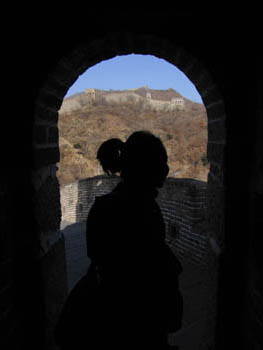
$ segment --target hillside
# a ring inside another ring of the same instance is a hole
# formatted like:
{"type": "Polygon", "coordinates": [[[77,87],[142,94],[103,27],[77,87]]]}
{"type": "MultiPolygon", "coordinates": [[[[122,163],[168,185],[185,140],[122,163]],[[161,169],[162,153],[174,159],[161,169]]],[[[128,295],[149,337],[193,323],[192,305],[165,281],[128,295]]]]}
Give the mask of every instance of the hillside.
{"type": "Polygon", "coordinates": [[[96,152],[102,142],[112,137],[118,137],[124,141],[135,130],[148,130],[159,136],[164,143],[167,150],[170,170],[169,177],[193,178],[206,181],[209,168],[206,159],[207,129],[207,118],[205,109],[203,105],[184,99],[184,107],[166,111],[167,107],[160,107],[164,110],[154,110],[145,104],[146,92],[150,91],[152,100],[169,101],[173,98],[181,97],[174,89],[162,90],[149,90],[144,87],[139,89],[120,91],[108,91],[96,90],[96,97],[92,99],[85,93],[81,93],[64,100],[59,113],[59,123],[61,159],[59,165],[58,178],[62,186],[82,178],[94,176],[101,173],[96,158],[96,152]]]}

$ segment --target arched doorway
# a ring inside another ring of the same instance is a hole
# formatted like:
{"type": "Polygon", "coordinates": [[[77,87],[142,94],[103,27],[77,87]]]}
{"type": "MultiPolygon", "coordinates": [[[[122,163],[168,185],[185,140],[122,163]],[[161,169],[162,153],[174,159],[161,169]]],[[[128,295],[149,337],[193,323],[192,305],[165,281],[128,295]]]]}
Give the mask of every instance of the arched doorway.
{"type": "MultiPolygon", "coordinates": [[[[226,144],[225,122],[226,118],[224,104],[216,83],[204,65],[182,47],[177,47],[165,39],[150,35],[143,35],[128,33],[109,33],[97,41],[88,42],[78,46],[60,60],[40,90],[35,107],[34,134],[35,170],[32,174],[35,186],[36,198],[36,209],[39,231],[38,239],[41,243],[43,256],[45,256],[60,238],[59,228],[61,211],[59,199],[59,186],[56,176],[56,164],[59,160],[58,133],[57,124],[58,112],[64,96],[69,88],[81,73],[93,65],[103,60],[119,55],[132,53],[149,54],[162,58],[173,64],[186,74],[196,87],[200,94],[205,105],[208,117],[208,135],[207,154],[210,165],[210,172],[208,178],[207,221],[211,242],[215,252],[224,248],[224,221],[225,175],[224,152],[226,144]]],[[[211,308],[207,314],[207,324],[211,327],[204,342],[213,344],[216,313],[216,293],[212,293],[212,297],[209,304],[211,308]]],[[[206,273],[210,276],[211,288],[216,288],[217,275],[211,272],[217,271],[217,254],[211,254],[211,259],[206,273]]],[[[47,290],[54,287],[47,284],[47,290]]],[[[50,304],[54,303],[53,299],[49,300],[50,304]]]]}

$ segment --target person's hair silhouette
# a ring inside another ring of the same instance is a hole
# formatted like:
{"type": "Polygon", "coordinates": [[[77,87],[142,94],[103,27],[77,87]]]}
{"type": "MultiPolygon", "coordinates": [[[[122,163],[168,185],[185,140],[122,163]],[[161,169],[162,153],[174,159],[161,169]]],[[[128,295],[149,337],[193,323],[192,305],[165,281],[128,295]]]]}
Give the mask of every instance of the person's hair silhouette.
{"type": "Polygon", "coordinates": [[[104,171],[109,174],[120,172],[120,175],[126,183],[139,185],[141,187],[146,186],[146,188],[153,187],[151,188],[161,187],[169,171],[169,168],[167,164],[167,154],[164,146],[161,140],[150,132],[144,131],[137,131],[130,136],[125,143],[120,140],[115,138],[106,141],[98,148],[97,157],[104,171]]]}
{"type": "Polygon", "coordinates": [[[114,190],[108,194],[97,197],[89,212],[86,224],[87,253],[91,261],[91,267],[87,275],[91,281],[96,272],[98,282],[92,287],[87,288],[92,282],[81,282],[76,293],[75,305],[70,308],[77,309],[85,317],[82,323],[78,320],[69,322],[71,330],[66,330],[61,327],[59,333],[66,347],[76,344],[76,339],[91,349],[102,349],[106,347],[117,349],[157,349],[161,350],[167,348],[167,334],[180,328],[182,316],[182,300],[178,284],[178,276],[182,270],[180,263],[165,243],[165,226],[161,211],[155,199],[158,188],[162,187],[169,171],[165,147],[159,138],[146,131],[139,131],[132,134],[125,143],[118,139],[111,139],[104,142],[98,149],[97,157],[107,175],[119,173],[121,180],[114,190]],[[76,336],[71,337],[72,342],[63,340],[74,327],[76,336]]]}

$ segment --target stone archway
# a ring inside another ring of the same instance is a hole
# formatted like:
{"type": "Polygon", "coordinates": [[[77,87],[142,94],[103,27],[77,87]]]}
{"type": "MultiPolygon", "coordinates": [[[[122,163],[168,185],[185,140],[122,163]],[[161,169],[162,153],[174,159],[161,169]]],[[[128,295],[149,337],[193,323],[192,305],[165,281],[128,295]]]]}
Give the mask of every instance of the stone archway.
{"type": "MultiPolygon", "coordinates": [[[[226,119],[224,103],[217,85],[203,63],[182,47],[178,47],[166,39],[151,35],[127,33],[109,33],[100,39],[83,43],[79,45],[59,61],[39,91],[35,107],[33,142],[34,158],[34,169],[32,173],[32,178],[35,189],[36,213],[39,235],[36,239],[40,244],[39,256],[45,260],[47,267],[53,273],[46,273],[51,277],[46,281],[47,289],[54,288],[52,282],[60,280],[56,277],[60,274],[61,286],[63,283],[61,273],[58,269],[53,270],[49,262],[51,256],[53,260],[55,254],[59,260],[63,257],[63,240],[60,234],[60,223],[61,213],[59,193],[59,185],[56,175],[56,164],[59,160],[58,131],[57,123],[58,119],[58,112],[67,91],[79,75],[95,64],[107,59],[120,55],[135,53],[142,54],[150,54],[163,59],[176,66],[190,79],[197,89],[201,96],[207,112],[208,120],[208,133],[207,156],[210,163],[210,170],[208,178],[208,204],[207,221],[209,225],[209,231],[211,238],[220,248],[224,250],[224,228],[225,168],[224,159],[226,143],[226,132],[225,123],[226,119]]],[[[57,312],[56,307],[50,306],[50,324],[52,329],[52,318],[57,312]]],[[[212,311],[207,322],[214,327],[215,323],[215,313],[212,311]]],[[[211,264],[216,270],[217,259],[215,255],[211,255],[211,264]]],[[[217,276],[207,271],[211,278],[211,283],[216,284],[217,276]]],[[[215,297],[211,301],[211,308],[215,309],[216,302],[215,297]]],[[[55,264],[63,269],[63,264],[55,264]]],[[[61,299],[63,299],[63,292],[61,287],[61,299]]],[[[56,301],[49,300],[50,305],[56,301]]]]}

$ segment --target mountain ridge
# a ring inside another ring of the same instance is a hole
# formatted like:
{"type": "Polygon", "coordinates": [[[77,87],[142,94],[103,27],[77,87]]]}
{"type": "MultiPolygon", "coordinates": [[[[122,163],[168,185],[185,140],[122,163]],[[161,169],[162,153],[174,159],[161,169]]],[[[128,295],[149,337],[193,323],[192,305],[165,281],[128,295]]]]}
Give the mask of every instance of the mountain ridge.
{"type": "MultiPolygon", "coordinates": [[[[183,96],[175,90],[173,88],[169,88],[165,90],[157,89],[151,89],[146,86],[137,88],[122,90],[117,90],[87,89],[82,92],[78,92],[72,95],[65,98],[59,111],[63,113],[79,109],[84,105],[91,102],[91,100],[94,102],[101,103],[114,102],[111,98],[112,95],[119,95],[119,97],[126,95],[128,99],[132,100],[132,96],[136,102],[141,102],[141,105],[143,102],[150,101],[147,98],[147,94],[150,94],[150,100],[155,101],[169,102],[173,99],[179,98],[183,99],[186,106],[192,103],[195,103],[199,105],[202,105],[187,98],[183,96]],[[88,91],[94,91],[94,99],[91,98],[88,91]],[[136,101],[136,96],[138,97],[136,101]]],[[[118,103],[120,101],[114,101],[118,103]]]]}
{"type": "MultiPolygon", "coordinates": [[[[113,137],[117,137],[125,141],[130,134],[137,130],[148,130],[161,138],[167,150],[170,170],[169,177],[188,177],[206,181],[209,168],[206,157],[207,133],[207,119],[205,107],[201,104],[185,99],[184,107],[171,110],[154,110],[146,107],[138,100],[128,99],[108,101],[99,97],[106,95],[116,96],[116,91],[124,95],[128,90],[112,90],[108,92],[101,90],[100,95],[96,89],[97,95],[95,99],[92,90],[88,88],[88,93],[83,92],[74,96],[66,98],[63,102],[70,99],[75,108],[71,109],[59,109],[59,142],[61,158],[59,165],[58,178],[62,186],[83,178],[95,176],[102,173],[96,158],[97,149],[103,141],[113,137]]],[[[138,96],[151,92],[152,97],[165,102],[174,97],[182,98],[174,89],[162,90],[156,90],[143,87],[136,89],[138,96]]],[[[134,93],[134,88],[125,95],[129,96],[130,92],[134,93]]]]}

